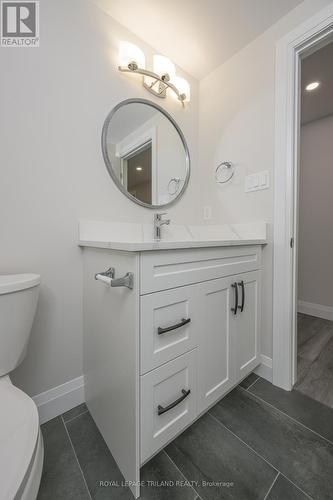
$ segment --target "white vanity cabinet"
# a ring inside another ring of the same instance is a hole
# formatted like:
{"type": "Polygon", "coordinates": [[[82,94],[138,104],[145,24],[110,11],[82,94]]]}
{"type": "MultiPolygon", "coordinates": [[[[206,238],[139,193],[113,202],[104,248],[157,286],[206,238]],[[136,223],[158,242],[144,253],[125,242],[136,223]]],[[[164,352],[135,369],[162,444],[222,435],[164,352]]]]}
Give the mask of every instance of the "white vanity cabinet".
{"type": "Polygon", "coordinates": [[[230,246],[141,251],[124,251],[84,246],[84,368],[86,400],[92,415],[134,495],[139,496],[140,467],[236,385],[259,364],[261,244],[239,245],[230,246]],[[115,267],[115,279],[129,272],[133,274],[133,288],[111,286],[106,281],[95,280],[95,275],[111,267],[115,267]]]}

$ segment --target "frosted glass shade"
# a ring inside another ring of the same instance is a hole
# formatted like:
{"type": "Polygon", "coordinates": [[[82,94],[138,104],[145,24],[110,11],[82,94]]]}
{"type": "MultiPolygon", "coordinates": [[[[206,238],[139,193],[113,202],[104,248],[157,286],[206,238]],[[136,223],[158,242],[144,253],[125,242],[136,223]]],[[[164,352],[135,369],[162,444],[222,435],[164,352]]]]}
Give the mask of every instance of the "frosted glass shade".
{"type": "Polygon", "coordinates": [[[164,56],[160,55],[154,55],[153,60],[153,62],[154,72],[161,76],[168,74],[171,82],[175,77],[176,73],[176,70],[174,64],[169,59],[164,56]]]}
{"type": "Polygon", "coordinates": [[[181,77],[175,76],[175,77],[172,81],[172,82],[177,88],[180,93],[181,94],[185,94],[186,96],[184,102],[189,102],[190,100],[190,87],[189,83],[185,79],[181,77]]]}
{"type": "Polygon", "coordinates": [[[136,63],[138,67],[144,69],[145,67],[145,57],[143,51],[138,47],[130,42],[122,41],[119,47],[119,65],[122,67],[128,67],[128,64],[134,62],[136,63]]]}

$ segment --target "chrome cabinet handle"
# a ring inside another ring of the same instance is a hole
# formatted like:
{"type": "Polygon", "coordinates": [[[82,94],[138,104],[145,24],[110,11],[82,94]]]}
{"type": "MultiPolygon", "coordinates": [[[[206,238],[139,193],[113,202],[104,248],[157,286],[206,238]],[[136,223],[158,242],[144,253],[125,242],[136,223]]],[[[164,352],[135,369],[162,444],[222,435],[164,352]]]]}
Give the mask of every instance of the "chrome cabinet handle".
{"type": "Polygon", "coordinates": [[[186,318],[188,319],[183,318],[180,322],[176,324],[169,327],[164,328],[160,327],[157,328],[158,335],[164,334],[165,333],[179,328],[191,322],[191,318],[186,318]]]}
{"type": "Polygon", "coordinates": [[[235,315],[237,314],[238,306],[238,287],[236,281],[234,284],[233,282],[231,286],[234,288],[235,292],[235,305],[231,310],[234,314],[235,315]]]}
{"type": "Polygon", "coordinates": [[[126,287],[133,290],[133,285],[134,277],[133,273],[129,272],[122,277],[118,278],[114,278],[115,272],[115,268],[111,267],[106,271],[95,274],[95,279],[103,282],[111,287],[126,287]]]}
{"type": "Polygon", "coordinates": [[[243,312],[245,303],[245,289],[244,282],[243,280],[238,283],[238,286],[240,286],[242,291],[242,299],[240,307],[238,304],[238,310],[239,308],[241,312],[243,312]]]}
{"type": "Polygon", "coordinates": [[[170,410],[182,402],[190,393],[191,392],[190,389],[186,391],[185,389],[182,389],[182,396],[169,405],[165,407],[158,405],[157,411],[158,415],[161,415],[166,412],[170,410]]]}

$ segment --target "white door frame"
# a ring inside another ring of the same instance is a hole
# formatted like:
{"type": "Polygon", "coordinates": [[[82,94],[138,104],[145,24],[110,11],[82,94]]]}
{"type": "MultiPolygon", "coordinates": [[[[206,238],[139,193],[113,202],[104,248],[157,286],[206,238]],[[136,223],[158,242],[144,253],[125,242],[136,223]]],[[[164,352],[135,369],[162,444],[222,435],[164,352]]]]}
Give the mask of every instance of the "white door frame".
{"type": "Polygon", "coordinates": [[[299,138],[300,94],[299,89],[300,59],[317,49],[320,44],[325,45],[329,37],[333,35],[333,3],[301,25],[278,42],[276,48],[276,86],[275,131],[274,197],[274,271],[273,294],[273,384],[290,391],[297,378],[297,344],[296,340],[297,288],[297,252],[298,184],[299,138]],[[293,238],[293,248],[289,245],[293,238]]]}

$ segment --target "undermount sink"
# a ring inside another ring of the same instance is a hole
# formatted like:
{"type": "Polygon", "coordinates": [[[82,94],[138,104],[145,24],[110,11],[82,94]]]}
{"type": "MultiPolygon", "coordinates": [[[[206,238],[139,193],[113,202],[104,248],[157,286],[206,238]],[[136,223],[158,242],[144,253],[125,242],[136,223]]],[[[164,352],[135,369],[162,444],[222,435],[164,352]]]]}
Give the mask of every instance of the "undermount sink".
{"type": "Polygon", "coordinates": [[[79,224],[79,245],[120,250],[137,251],[205,247],[242,245],[267,243],[267,224],[263,222],[255,222],[243,224],[221,225],[181,225],[171,224],[162,228],[162,239],[158,241],[153,239],[153,224],[125,223],[98,221],[91,221],[81,220],[79,224]]]}

